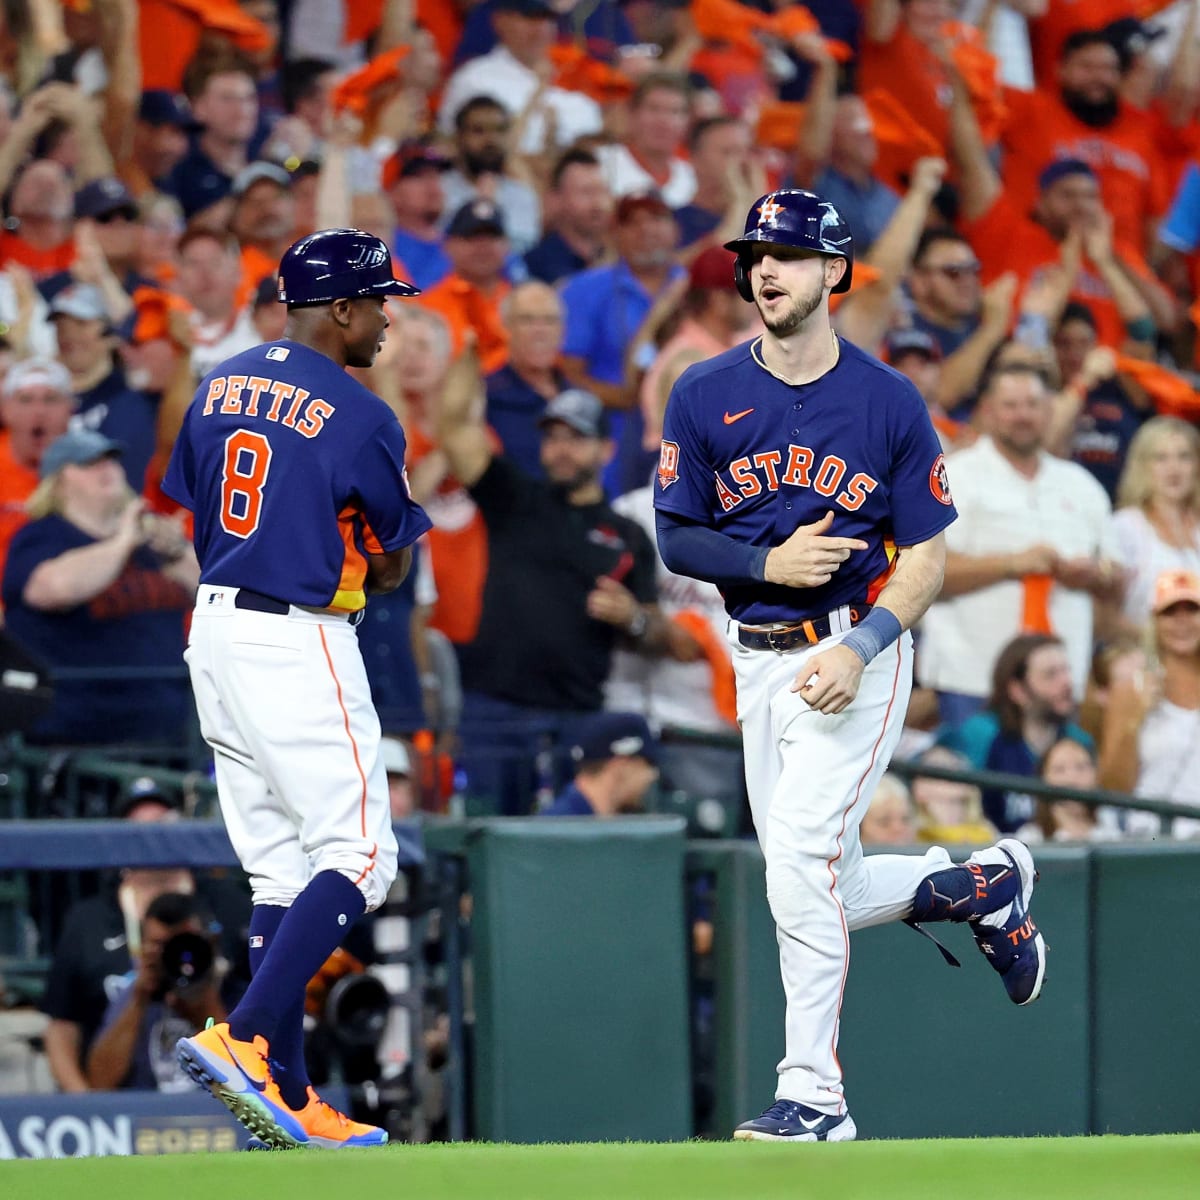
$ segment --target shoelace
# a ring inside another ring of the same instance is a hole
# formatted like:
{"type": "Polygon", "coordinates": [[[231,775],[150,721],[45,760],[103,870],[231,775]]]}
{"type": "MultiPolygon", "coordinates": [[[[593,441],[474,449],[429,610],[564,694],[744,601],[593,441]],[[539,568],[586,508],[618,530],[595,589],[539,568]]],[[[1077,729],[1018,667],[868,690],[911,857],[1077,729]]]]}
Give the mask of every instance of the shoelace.
{"type": "Polygon", "coordinates": [[[785,1099],[779,1099],[761,1114],[761,1118],[769,1118],[780,1121],[786,1121],[796,1116],[801,1107],[797,1102],[785,1099]]]}
{"type": "Polygon", "coordinates": [[[322,1099],[318,1098],[318,1105],[324,1112],[335,1119],[340,1127],[347,1127],[349,1123],[349,1119],[343,1114],[322,1099]]]}

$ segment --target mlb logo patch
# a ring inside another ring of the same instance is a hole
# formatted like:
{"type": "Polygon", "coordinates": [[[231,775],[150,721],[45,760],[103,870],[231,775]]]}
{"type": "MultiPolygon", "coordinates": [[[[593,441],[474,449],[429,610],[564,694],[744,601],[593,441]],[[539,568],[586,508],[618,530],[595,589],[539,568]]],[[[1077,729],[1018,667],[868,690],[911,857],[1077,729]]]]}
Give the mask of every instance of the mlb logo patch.
{"type": "Polygon", "coordinates": [[[249,949],[261,949],[264,944],[264,937],[261,935],[254,935],[249,938],[249,949]]]}
{"type": "Polygon", "coordinates": [[[267,352],[265,357],[271,361],[283,361],[287,359],[290,353],[289,348],[277,346],[272,346],[267,352]]]}
{"type": "Polygon", "coordinates": [[[657,470],[657,476],[660,487],[664,491],[672,484],[678,481],[679,447],[677,443],[667,440],[662,440],[659,464],[657,470]]]}

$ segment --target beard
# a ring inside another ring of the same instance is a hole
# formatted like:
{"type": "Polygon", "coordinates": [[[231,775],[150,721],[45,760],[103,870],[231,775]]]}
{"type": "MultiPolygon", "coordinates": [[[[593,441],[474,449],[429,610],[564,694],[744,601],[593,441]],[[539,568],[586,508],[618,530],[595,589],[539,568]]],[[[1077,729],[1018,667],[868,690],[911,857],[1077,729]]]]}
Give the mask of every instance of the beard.
{"type": "Polygon", "coordinates": [[[565,477],[553,475],[547,472],[548,482],[552,491],[557,494],[560,499],[567,501],[572,494],[580,489],[593,483],[598,479],[598,472],[592,467],[583,467],[575,470],[565,477]]]}
{"type": "Polygon", "coordinates": [[[1119,100],[1115,94],[1102,101],[1089,101],[1078,93],[1064,89],[1061,94],[1063,103],[1076,118],[1091,128],[1104,128],[1110,125],[1118,118],[1119,100]]]}
{"type": "Polygon", "coordinates": [[[482,152],[471,154],[464,153],[462,159],[465,172],[469,178],[476,178],[480,175],[489,173],[502,174],[505,164],[505,151],[500,147],[485,148],[482,152]]]}
{"type": "Polygon", "coordinates": [[[774,336],[781,339],[794,334],[820,305],[824,294],[823,283],[807,295],[802,295],[782,314],[770,315],[759,308],[759,312],[765,326],[774,336]]]}

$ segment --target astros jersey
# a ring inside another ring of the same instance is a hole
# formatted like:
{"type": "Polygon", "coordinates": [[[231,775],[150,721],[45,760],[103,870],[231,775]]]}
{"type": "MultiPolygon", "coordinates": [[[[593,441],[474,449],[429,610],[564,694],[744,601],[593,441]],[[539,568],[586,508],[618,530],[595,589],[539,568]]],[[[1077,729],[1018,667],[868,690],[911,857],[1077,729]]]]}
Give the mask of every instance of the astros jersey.
{"type": "Polygon", "coordinates": [[[893,546],[915,545],[934,536],[956,519],[939,443],[920,394],[904,376],[842,339],[837,365],[813,383],[792,386],[772,374],[762,362],[759,339],[687,369],[674,386],[667,406],[655,497],[655,507],[756,546],[779,546],[797,527],[818,521],[830,509],[835,515],[827,535],[864,539],[869,549],[853,552],[827,584],[806,590],[762,583],[723,588],[728,613],[747,624],[790,622],[820,616],[842,606],[872,603],[890,575],[893,546]]]}
{"type": "Polygon", "coordinates": [[[366,556],[407,547],[431,526],[424,512],[409,496],[404,471],[405,441],[401,426],[385,403],[320,353],[288,340],[258,346],[226,360],[203,380],[187,412],[163,482],[163,491],[195,513],[195,545],[204,583],[251,589],[293,604],[354,612],[365,605],[366,556]]]}

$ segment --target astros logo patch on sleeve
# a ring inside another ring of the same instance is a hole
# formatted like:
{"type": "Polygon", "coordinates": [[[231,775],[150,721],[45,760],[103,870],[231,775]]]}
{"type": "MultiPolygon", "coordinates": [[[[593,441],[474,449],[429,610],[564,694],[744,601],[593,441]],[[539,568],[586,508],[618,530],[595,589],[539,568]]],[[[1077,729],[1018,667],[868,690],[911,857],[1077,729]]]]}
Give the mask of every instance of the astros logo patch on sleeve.
{"type": "Polygon", "coordinates": [[[659,485],[664,491],[672,484],[678,481],[679,451],[679,446],[675,441],[663,440],[661,444],[660,457],[657,473],[659,485]]]}
{"type": "Polygon", "coordinates": [[[949,506],[953,503],[948,476],[945,464],[944,455],[939,454],[930,470],[929,483],[931,493],[942,504],[949,506]]]}

